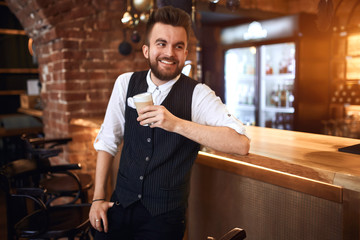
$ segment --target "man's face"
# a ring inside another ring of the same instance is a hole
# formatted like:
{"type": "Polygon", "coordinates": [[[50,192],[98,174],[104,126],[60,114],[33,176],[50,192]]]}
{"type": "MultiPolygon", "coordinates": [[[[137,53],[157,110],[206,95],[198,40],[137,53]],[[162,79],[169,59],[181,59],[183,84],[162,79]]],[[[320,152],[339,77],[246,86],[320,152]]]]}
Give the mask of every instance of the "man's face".
{"type": "Polygon", "coordinates": [[[187,48],[187,35],[185,29],[182,27],[176,27],[166,24],[160,23],[156,23],[153,28],[149,36],[149,46],[145,45],[143,47],[143,54],[148,60],[151,70],[151,76],[153,81],[159,80],[161,84],[163,81],[168,81],[174,78],[181,73],[183,67],[188,53],[187,48]]]}

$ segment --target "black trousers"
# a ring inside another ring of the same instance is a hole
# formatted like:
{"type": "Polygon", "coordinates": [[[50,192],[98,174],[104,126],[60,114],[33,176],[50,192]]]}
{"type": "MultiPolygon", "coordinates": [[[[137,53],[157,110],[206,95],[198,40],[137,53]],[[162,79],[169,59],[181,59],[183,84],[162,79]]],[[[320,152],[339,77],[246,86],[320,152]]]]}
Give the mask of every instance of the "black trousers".
{"type": "Polygon", "coordinates": [[[108,210],[108,218],[109,228],[108,233],[100,232],[96,232],[95,240],[170,240],[182,240],[185,232],[185,209],[177,209],[167,213],[156,216],[152,216],[144,206],[139,201],[126,208],[124,208],[119,204],[115,202],[114,206],[108,210]]]}

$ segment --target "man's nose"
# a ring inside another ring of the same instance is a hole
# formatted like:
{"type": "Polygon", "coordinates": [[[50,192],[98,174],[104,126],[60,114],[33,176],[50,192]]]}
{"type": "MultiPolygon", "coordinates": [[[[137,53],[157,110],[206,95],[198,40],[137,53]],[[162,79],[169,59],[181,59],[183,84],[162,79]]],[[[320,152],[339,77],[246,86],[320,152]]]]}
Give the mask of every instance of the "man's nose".
{"type": "Polygon", "coordinates": [[[174,54],[174,48],[171,46],[167,46],[165,50],[165,54],[169,56],[173,56],[174,54]]]}

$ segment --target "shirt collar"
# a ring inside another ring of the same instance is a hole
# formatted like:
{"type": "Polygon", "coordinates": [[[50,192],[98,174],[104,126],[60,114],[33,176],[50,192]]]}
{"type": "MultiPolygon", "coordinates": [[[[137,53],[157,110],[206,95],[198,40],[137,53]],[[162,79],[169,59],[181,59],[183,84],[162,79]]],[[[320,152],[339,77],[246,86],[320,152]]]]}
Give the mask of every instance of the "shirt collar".
{"type": "Polygon", "coordinates": [[[160,92],[165,92],[169,91],[176,82],[180,77],[181,74],[180,74],[175,78],[159,86],[157,86],[152,82],[150,72],[151,74],[151,70],[149,70],[147,74],[146,80],[148,85],[148,92],[154,93],[155,90],[160,90],[160,92]]]}

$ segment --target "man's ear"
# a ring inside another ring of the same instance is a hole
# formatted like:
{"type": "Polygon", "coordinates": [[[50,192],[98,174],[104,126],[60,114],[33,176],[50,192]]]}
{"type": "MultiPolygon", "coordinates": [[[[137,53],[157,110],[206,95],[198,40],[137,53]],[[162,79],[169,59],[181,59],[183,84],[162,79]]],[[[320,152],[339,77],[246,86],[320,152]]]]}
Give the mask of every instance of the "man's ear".
{"type": "Polygon", "coordinates": [[[148,59],[149,57],[149,47],[147,45],[143,45],[142,47],[142,51],[145,58],[148,59]]]}

